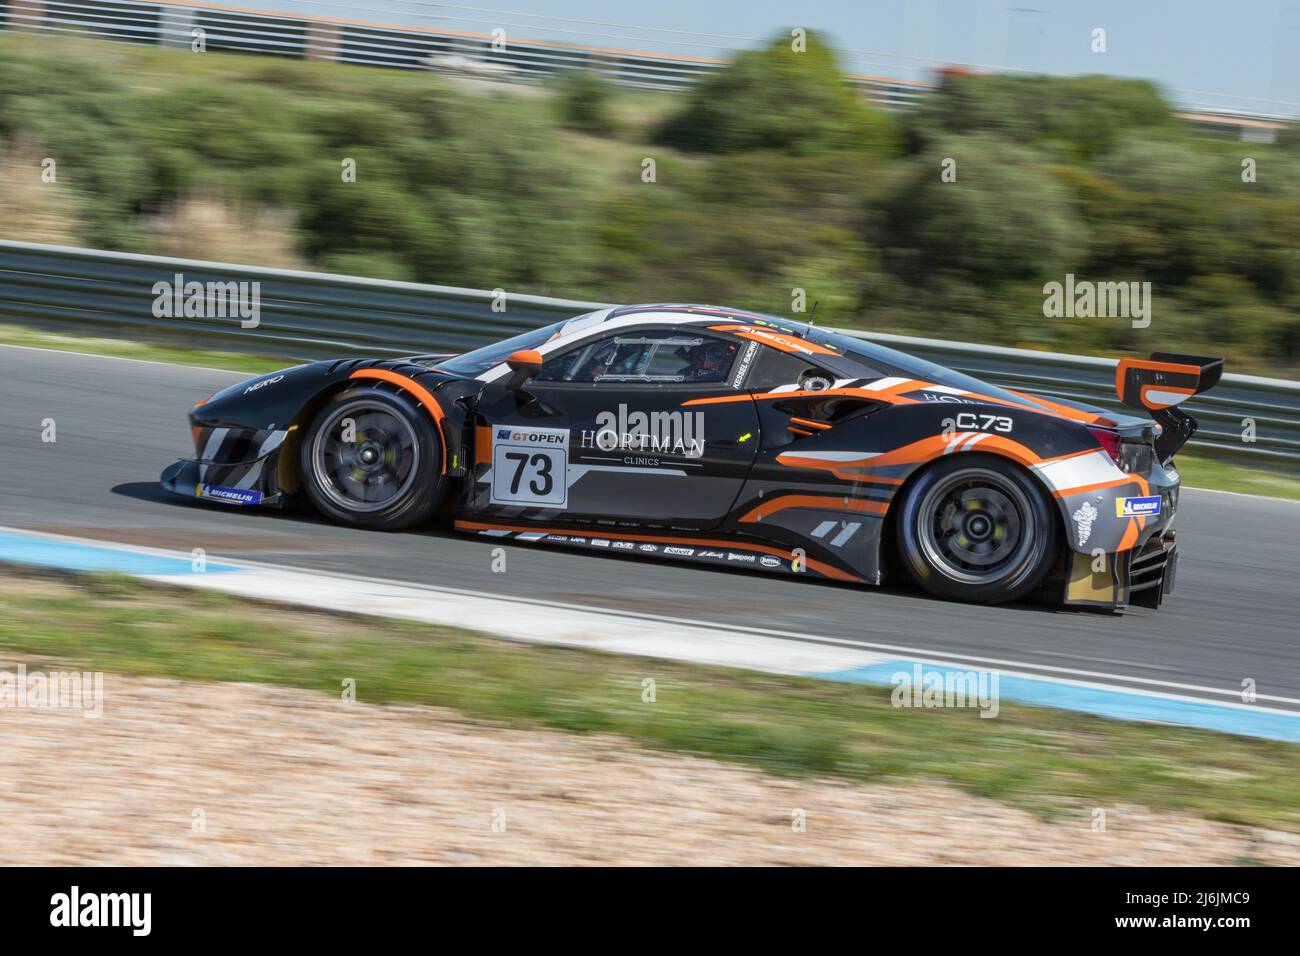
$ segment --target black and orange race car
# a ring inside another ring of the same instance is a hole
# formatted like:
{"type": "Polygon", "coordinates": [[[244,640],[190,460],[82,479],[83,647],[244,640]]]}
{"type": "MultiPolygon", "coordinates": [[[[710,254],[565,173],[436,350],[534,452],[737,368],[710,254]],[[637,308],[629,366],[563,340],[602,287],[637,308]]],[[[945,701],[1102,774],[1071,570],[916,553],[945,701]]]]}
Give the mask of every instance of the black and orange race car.
{"type": "Polygon", "coordinates": [[[458,356],[331,360],[302,365],[226,388],[189,411],[197,456],[166,468],[162,483],[170,491],[235,506],[283,506],[304,497],[331,520],[378,529],[410,528],[444,516],[460,531],[495,538],[871,584],[898,570],[940,597],[1002,603],[1041,593],[1068,604],[1157,606],[1173,584],[1176,555],[1173,526],[1180,480],[1170,460],[1196,428],[1176,404],[1218,382],[1223,360],[1164,354],[1119,363],[1116,386],[1124,403],[1149,414],[1135,417],[998,387],[865,340],[773,317],[708,306],[652,305],[601,309],[458,356]]]}

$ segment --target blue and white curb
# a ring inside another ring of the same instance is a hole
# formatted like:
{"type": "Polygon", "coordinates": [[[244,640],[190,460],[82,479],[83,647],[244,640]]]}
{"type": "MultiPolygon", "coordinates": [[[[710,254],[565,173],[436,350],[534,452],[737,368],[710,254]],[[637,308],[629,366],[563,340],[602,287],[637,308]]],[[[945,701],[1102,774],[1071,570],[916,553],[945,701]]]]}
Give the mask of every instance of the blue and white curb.
{"type": "MultiPolygon", "coordinates": [[[[194,574],[194,559],[167,552],[131,549],[89,541],[0,529],[0,560],[11,563],[85,572],[112,572],[130,575],[166,577],[194,574]]],[[[222,563],[207,563],[206,573],[219,573],[240,570],[234,566],[222,563]]]]}
{"type": "Polygon", "coordinates": [[[1300,743],[1300,712],[1268,706],[1269,701],[1300,707],[1300,700],[1260,694],[1257,703],[1241,703],[1238,690],[1173,684],[1121,675],[1078,671],[1067,674],[1041,673],[1061,669],[1017,662],[935,655],[920,649],[837,639],[808,633],[736,627],[702,621],[473,592],[242,561],[208,560],[198,572],[192,555],[0,527],[0,562],[72,571],[110,571],[174,586],[198,587],[252,599],[307,606],[315,609],[468,628],[520,641],[588,648],[625,654],[872,685],[898,685],[902,675],[938,673],[939,680],[996,675],[997,699],[1050,707],[1124,720],[1157,722],[1300,743]]]}
{"type": "MultiPolygon", "coordinates": [[[[1108,686],[1092,682],[1065,681],[997,670],[997,700],[1057,708],[1123,720],[1173,724],[1230,733],[1300,743],[1300,714],[1251,704],[1204,700],[1185,696],[1108,686]]],[[[942,662],[900,659],[883,661],[850,670],[826,672],[813,675],[822,679],[874,685],[902,686],[904,674],[908,684],[916,682],[911,676],[919,670],[926,676],[936,675],[941,685],[953,674],[977,675],[990,673],[984,669],[942,662]]]]}

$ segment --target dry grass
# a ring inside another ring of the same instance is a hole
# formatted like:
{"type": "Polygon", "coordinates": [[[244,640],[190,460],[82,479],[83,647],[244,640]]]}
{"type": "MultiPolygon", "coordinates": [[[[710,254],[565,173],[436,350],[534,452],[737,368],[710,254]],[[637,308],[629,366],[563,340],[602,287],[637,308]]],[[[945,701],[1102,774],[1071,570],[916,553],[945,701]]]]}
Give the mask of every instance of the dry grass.
{"type": "MultiPolygon", "coordinates": [[[[0,658],[45,659],[121,675],[273,685],[338,695],[342,678],[351,678],[364,702],[431,707],[467,720],[525,732],[621,739],[629,749],[691,755],[788,779],[835,780],[846,786],[890,784],[909,789],[929,780],[955,786],[973,799],[999,803],[1044,821],[1087,823],[1092,809],[1148,807],[1153,813],[1291,834],[1281,839],[1294,852],[1300,828],[1300,746],[1166,726],[1135,724],[1003,702],[997,720],[984,720],[972,709],[909,710],[891,707],[889,689],[754,673],[564,648],[518,645],[451,628],[339,617],[239,601],[219,594],[157,587],[114,575],[67,578],[0,573],[0,658]],[[654,701],[642,700],[643,679],[652,675],[659,690],[654,701]]],[[[1229,842],[1215,837],[1210,848],[1217,860],[1229,842]]],[[[1256,856],[1237,847],[1228,856],[1256,856]]]]}
{"type": "Polygon", "coordinates": [[[169,207],[153,221],[151,253],[182,258],[253,264],[276,268],[305,268],[293,216],[286,211],[266,208],[249,209],[212,196],[193,196],[182,199],[169,207]]]}
{"type": "Polygon", "coordinates": [[[0,146],[0,238],[18,241],[70,245],[79,243],[82,232],[82,224],[78,211],[78,200],[68,185],[60,179],[57,164],[48,170],[43,164],[47,158],[34,144],[14,143],[6,147],[0,146]]]}
{"type": "MultiPolygon", "coordinates": [[[[24,770],[0,778],[0,835],[12,861],[30,865],[954,865],[1201,865],[1300,862],[1300,839],[1293,834],[1226,824],[1124,804],[1107,804],[1103,831],[1086,805],[1049,821],[930,779],[864,783],[821,777],[781,777],[714,759],[652,751],[619,736],[570,734],[470,720],[450,709],[409,705],[381,707],[366,702],[370,686],[359,680],[356,703],[330,693],[247,684],[194,683],[107,673],[103,679],[102,717],[88,718],[76,709],[8,709],[0,726],[0,744],[10,764],[24,770]]],[[[0,668],[12,670],[23,660],[30,673],[69,668],[56,662],[4,657],[0,668]]]]}

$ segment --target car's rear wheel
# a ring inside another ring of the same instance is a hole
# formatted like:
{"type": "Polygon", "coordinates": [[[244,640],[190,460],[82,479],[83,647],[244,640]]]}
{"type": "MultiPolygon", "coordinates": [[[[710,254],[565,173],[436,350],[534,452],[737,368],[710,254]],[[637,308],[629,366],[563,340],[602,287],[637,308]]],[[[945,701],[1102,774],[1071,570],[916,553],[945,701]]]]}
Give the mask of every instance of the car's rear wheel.
{"type": "Polygon", "coordinates": [[[384,530],[403,529],[429,520],[445,495],[445,481],[440,473],[442,449],[438,433],[428,414],[407,398],[377,387],[351,388],[333,397],[316,415],[301,446],[303,483],[310,499],[323,514],[343,523],[384,530]]]}
{"type": "Polygon", "coordinates": [[[1060,545],[1060,522],[1044,490],[1022,468],[993,456],[963,454],[961,458],[946,459],[922,472],[908,487],[894,531],[903,565],[912,579],[931,593],[950,599],[986,603],[1000,603],[1022,599],[1037,587],[1050,570],[1060,545]]]}

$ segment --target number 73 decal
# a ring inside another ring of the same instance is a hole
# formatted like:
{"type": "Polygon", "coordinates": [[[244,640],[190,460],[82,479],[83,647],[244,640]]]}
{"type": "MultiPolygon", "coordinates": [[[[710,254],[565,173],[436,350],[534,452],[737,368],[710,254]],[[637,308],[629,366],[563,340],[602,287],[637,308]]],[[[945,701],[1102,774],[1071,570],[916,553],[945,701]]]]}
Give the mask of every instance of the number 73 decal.
{"type": "Polygon", "coordinates": [[[942,433],[945,438],[949,438],[957,432],[968,431],[977,431],[1009,433],[1013,430],[1013,421],[1009,417],[987,414],[966,412],[943,420],[942,425],[943,429],[942,433]]]}
{"type": "Polygon", "coordinates": [[[569,429],[533,428],[514,426],[493,426],[492,473],[490,502],[494,504],[541,506],[567,508],[567,474],[569,429]]]}

